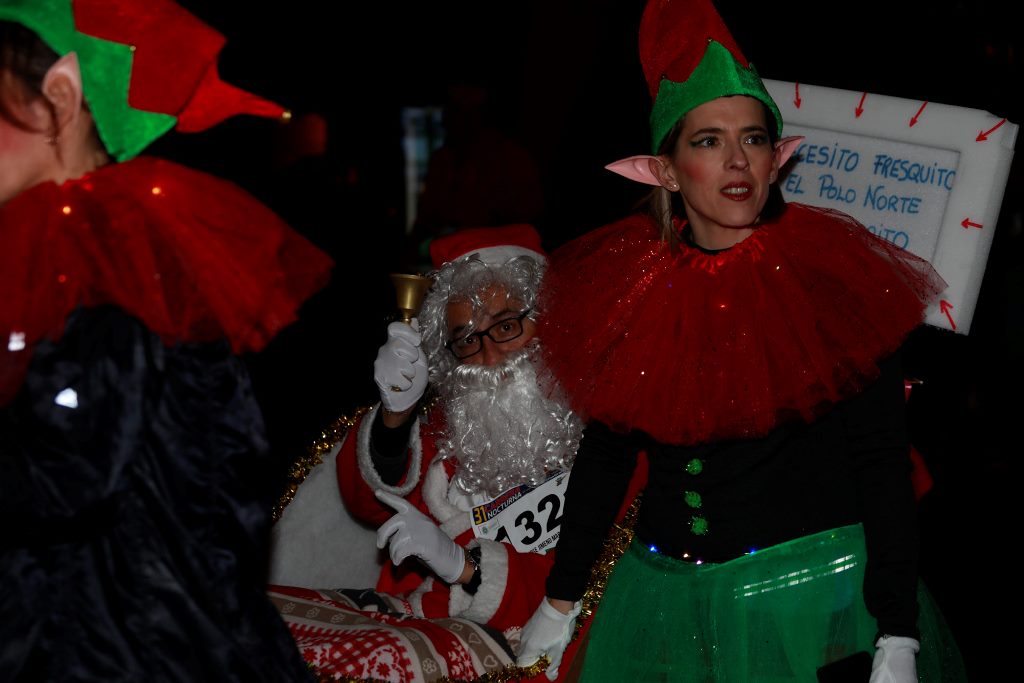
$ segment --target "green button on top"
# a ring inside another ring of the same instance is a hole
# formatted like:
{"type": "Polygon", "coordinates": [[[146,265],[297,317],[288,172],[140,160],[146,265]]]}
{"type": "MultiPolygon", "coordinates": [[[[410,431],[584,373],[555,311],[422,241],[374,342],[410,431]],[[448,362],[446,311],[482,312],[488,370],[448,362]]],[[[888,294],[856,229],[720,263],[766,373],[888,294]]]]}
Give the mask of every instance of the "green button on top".
{"type": "Polygon", "coordinates": [[[692,508],[697,508],[701,507],[702,503],[702,499],[699,493],[692,491],[686,491],[684,495],[687,505],[692,508]]]}
{"type": "Polygon", "coordinates": [[[692,458],[686,465],[686,472],[691,475],[696,475],[700,473],[703,468],[703,464],[701,460],[696,458],[692,458]]]}

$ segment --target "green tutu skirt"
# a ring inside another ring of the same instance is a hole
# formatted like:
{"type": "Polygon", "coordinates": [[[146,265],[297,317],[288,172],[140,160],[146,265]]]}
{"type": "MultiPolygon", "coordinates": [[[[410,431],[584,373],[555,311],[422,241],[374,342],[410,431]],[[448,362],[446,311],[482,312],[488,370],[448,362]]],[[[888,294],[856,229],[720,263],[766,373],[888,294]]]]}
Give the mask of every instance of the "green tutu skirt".
{"type": "MultiPolygon", "coordinates": [[[[862,589],[866,553],[861,525],[853,525],[797,539],[721,564],[692,564],[661,555],[634,541],[617,563],[593,621],[582,670],[581,681],[622,683],[626,681],[771,683],[786,682],[818,683],[820,668],[832,664],[824,673],[845,674],[834,679],[868,681],[867,674],[854,673],[870,668],[877,625],[863,604],[862,589]]],[[[918,680],[930,683],[966,681],[961,655],[943,618],[923,584],[919,584],[921,648],[917,658],[918,680]]]]}

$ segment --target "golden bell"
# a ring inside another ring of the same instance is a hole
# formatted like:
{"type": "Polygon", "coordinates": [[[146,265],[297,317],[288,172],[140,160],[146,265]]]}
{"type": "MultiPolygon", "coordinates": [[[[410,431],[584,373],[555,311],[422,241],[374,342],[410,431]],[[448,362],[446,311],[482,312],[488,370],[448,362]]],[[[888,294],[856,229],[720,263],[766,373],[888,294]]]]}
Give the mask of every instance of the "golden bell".
{"type": "Polygon", "coordinates": [[[389,275],[396,291],[397,306],[401,313],[401,320],[408,324],[418,313],[424,298],[433,281],[431,278],[422,275],[393,273],[389,275]]]}

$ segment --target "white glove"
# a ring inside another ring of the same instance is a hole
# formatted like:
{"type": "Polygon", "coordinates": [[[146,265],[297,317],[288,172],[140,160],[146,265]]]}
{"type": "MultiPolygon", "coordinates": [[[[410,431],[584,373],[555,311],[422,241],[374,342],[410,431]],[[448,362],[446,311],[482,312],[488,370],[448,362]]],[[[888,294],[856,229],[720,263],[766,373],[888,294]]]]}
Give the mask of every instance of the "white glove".
{"type": "Polygon", "coordinates": [[[888,636],[881,636],[876,643],[876,651],[874,655],[869,683],[917,683],[916,662],[916,654],[920,648],[919,641],[910,637],[888,636]]]}
{"type": "Polygon", "coordinates": [[[390,543],[389,551],[392,561],[397,565],[412,554],[428,566],[435,574],[448,583],[454,583],[463,573],[466,562],[464,550],[440,529],[436,524],[403,498],[379,489],[374,493],[378,499],[398,512],[377,530],[377,546],[379,550],[390,543]]]}
{"type": "Polygon", "coordinates": [[[413,318],[410,325],[400,321],[392,322],[387,329],[387,341],[380,347],[374,365],[374,379],[379,389],[383,406],[391,412],[403,412],[413,407],[423,395],[428,381],[428,368],[425,356],[420,348],[421,340],[417,318],[413,318]]]}
{"type": "Polygon", "coordinates": [[[576,618],[581,610],[581,604],[578,600],[568,614],[564,614],[549,603],[548,599],[544,598],[537,609],[527,622],[522,631],[519,653],[516,663],[518,667],[528,667],[537,662],[543,654],[551,661],[545,672],[548,679],[552,681],[556,680],[564,651],[573,636],[576,618]]]}

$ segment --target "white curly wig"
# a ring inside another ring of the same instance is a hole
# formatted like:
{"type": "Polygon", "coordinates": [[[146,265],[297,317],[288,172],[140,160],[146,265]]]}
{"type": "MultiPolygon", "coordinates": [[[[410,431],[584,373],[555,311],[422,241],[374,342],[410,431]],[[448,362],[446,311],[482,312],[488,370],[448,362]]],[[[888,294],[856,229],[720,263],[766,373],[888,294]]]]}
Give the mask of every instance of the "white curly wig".
{"type": "MultiPolygon", "coordinates": [[[[519,301],[527,308],[533,309],[546,264],[540,255],[518,255],[501,262],[486,261],[477,254],[472,254],[444,264],[438,269],[428,274],[433,280],[418,315],[423,347],[426,353],[431,383],[440,386],[459,362],[445,346],[448,341],[447,312],[448,303],[453,300],[469,300],[475,314],[484,308],[479,294],[496,285],[503,287],[508,293],[509,298],[519,301]]],[[[536,311],[530,310],[529,318],[536,321],[536,311]]],[[[467,334],[473,331],[471,322],[467,334]]]]}

